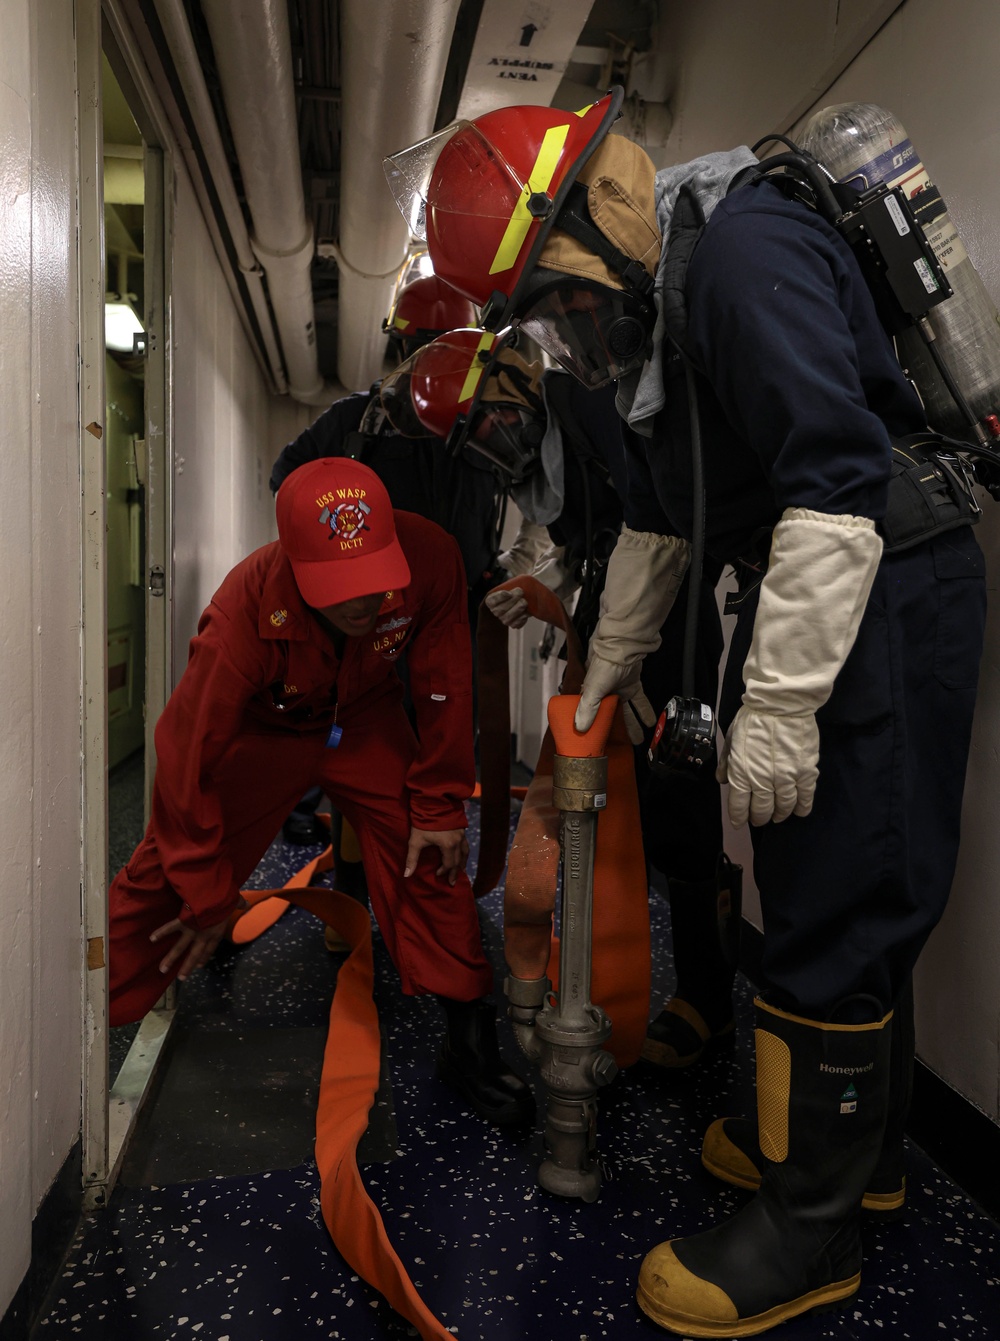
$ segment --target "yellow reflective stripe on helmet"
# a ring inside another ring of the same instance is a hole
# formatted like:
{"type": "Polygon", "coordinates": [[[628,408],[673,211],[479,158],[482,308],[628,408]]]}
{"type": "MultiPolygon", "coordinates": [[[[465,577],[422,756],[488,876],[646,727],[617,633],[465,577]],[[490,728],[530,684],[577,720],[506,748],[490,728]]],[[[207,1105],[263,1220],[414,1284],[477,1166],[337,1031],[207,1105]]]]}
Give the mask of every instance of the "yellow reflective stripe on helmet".
{"type": "Polygon", "coordinates": [[[489,333],[485,333],[481,338],[474,355],[458,398],[459,405],[472,398],[484,371],[486,365],[479,355],[484,351],[490,351],[495,337],[489,333]]]}
{"type": "Polygon", "coordinates": [[[570,127],[565,125],[550,128],[545,133],[534,164],[512,214],[489,271],[491,275],[498,272],[508,270],[514,265],[534,217],[528,212],[527,203],[532,194],[547,192],[557,167],[570,127]]]}
{"type": "Polygon", "coordinates": [[[394,326],[400,329],[406,329],[410,323],[407,319],[396,316],[393,323],[394,326]]]}

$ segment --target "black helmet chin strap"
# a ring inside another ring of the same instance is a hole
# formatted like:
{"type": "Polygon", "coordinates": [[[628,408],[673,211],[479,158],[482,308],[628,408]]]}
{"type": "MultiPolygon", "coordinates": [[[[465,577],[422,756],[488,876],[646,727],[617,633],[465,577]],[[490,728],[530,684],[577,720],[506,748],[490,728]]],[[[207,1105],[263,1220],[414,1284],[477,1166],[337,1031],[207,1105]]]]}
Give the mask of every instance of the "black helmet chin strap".
{"type": "Polygon", "coordinates": [[[555,221],[555,226],[567,233],[588,250],[601,258],[613,272],[621,277],[627,288],[647,298],[652,292],[655,281],[642,264],[619,249],[593,224],[589,213],[587,188],[579,182],[574,182],[567,194],[566,201],[555,221]]]}
{"type": "Polygon", "coordinates": [[[524,408],[529,408],[531,413],[535,413],[533,406],[539,403],[539,398],[532,385],[532,380],[526,370],[513,363],[505,363],[497,360],[495,372],[489,371],[484,375],[484,384],[491,376],[495,375],[499,385],[501,378],[506,378],[510,383],[530,404],[524,408]]]}

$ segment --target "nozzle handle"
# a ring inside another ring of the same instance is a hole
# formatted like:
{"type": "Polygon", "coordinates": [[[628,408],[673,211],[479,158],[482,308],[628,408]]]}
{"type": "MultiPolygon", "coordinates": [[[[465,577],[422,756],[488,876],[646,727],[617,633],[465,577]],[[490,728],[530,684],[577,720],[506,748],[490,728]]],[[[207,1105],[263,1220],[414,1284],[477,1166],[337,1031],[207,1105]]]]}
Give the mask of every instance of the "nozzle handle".
{"type": "Polygon", "coordinates": [[[606,743],[619,702],[617,695],[609,695],[602,699],[594,722],[588,730],[581,733],[575,728],[574,719],[580,700],[580,694],[564,694],[551,697],[548,704],[548,720],[557,754],[572,758],[595,758],[604,754],[606,743]]]}

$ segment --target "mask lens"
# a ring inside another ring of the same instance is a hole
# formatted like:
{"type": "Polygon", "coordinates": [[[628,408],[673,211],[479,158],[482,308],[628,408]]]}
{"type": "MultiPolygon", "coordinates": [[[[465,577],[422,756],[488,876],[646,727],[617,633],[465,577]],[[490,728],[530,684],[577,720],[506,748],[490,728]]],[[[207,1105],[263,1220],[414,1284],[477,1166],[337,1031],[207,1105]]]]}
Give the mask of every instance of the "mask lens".
{"type": "Polygon", "coordinates": [[[474,416],[464,446],[478,452],[503,470],[514,483],[520,482],[540,464],[540,443],[542,435],[535,420],[524,407],[492,403],[483,404],[474,416]]]}
{"type": "Polygon", "coordinates": [[[544,288],[530,299],[521,316],[520,328],[543,348],[586,387],[594,389],[637,369],[645,362],[655,316],[654,308],[629,293],[576,281],[567,276],[565,280],[544,288]]]}

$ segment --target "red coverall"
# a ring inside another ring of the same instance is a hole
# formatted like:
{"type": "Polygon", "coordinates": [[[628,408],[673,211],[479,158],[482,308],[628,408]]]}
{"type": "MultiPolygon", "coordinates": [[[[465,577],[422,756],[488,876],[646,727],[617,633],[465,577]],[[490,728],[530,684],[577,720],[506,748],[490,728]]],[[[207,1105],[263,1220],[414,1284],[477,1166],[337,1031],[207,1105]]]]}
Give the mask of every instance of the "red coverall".
{"type": "Polygon", "coordinates": [[[422,849],[416,871],[403,879],[410,826],[431,831],[466,827],[463,802],[473,790],[472,675],[464,573],[457,544],[439,526],[410,512],[394,511],[397,534],[412,574],[409,588],[388,594],[373,633],[348,640],[339,661],[331,638],[305,605],[279,542],[257,549],[231,571],[203,614],[183,674],[156,727],[157,769],[148,832],[110,890],[110,1018],[113,1026],[138,1019],[154,1004],[170,979],[158,969],[169,942],[150,943],[149,933],[174,918],[199,929],[217,924],[234,911],[241,887],[260,860],[294,803],[312,786],[320,786],[359,835],[372,908],[405,992],[473,1001],[491,991],[494,976],[485,958],[471,885],[462,871],[453,887],[435,873],[441,859],[437,848],[422,849]],[[393,664],[406,646],[419,744],[401,706],[402,687],[393,664]],[[344,731],[338,747],[325,744],[334,722],[344,731]]]}

